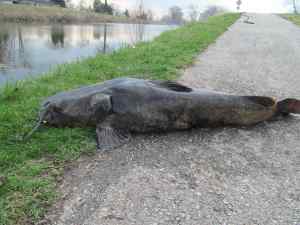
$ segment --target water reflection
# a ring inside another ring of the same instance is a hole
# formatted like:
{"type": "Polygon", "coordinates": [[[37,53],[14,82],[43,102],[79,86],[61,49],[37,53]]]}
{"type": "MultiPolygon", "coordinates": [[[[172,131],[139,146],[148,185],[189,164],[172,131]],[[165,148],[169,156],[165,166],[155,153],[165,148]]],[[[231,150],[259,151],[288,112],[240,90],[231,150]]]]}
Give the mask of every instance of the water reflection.
{"type": "Polygon", "coordinates": [[[64,46],[64,39],[65,35],[64,30],[62,25],[55,25],[51,27],[51,40],[54,46],[58,48],[63,48],[64,46]]]}
{"type": "Polygon", "coordinates": [[[145,41],[144,39],[145,33],[145,26],[142,24],[135,24],[130,27],[131,29],[131,36],[132,40],[130,41],[134,42],[138,42],[145,41]]]}
{"type": "Polygon", "coordinates": [[[25,78],[26,76],[40,74],[47,71],[53,66],[61,63],[68,62],[85,57],[92,56],[98,53],[109,53],[125,45],[130,45],[142,41],[147,41],[157,36],[164,31],[175,28],[175,27],[156,25],[132,24],[106,24],[84,25],[25,25],[0,23],[0,84],[10,80],[12,81],[25,78]]]}
{"type": "Polygon", "coordinates": [[[6,63],[6,56],[8,44],[6,43],[8,43],[9,35],[7,31],[3,29],[4,30],[0,30],[0,65],[5,65],[6,63]]]}
{"type": "Polygon", "coordinates": [[[107,24],[105,24],[104,27],[104,31],[103,35],[104,33],[103,40],[103,48],[102,53],[106,54],[104,53],[106,53],[107,45],[107,24]]]}
{"type": "Polygon", "coordinates": [[[16,29],[11,30],[9,26],[3,26],[5,27],[1,27],[0,34],[0,75],[1,77],[1,73],[6,74],[8,74],[10,68],[15,68],[18,64],[20,67],[27,68],[31,68],[31,66],[26,49],[23,36],[23,33],[20,27],[16,27],[16,29]]]}

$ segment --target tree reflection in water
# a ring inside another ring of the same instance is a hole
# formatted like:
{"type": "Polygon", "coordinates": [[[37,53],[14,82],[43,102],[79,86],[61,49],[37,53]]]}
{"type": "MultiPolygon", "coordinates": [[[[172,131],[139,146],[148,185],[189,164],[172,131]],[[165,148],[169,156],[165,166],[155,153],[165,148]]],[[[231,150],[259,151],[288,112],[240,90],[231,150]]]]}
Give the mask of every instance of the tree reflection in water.
{"type": "Polygon", "coordinates": [[[116,24],[112,23],[102,24],[61,25],[59,24],[49,25],[29,24],[7,23],[0,23],[0,85],[9,80],[20,80],[32,75],[38,75],[46,72],[54,66],[58,64],[70,62],[75,60],[93,56],[98,53],[104,54],[112,52],[120,48],[136,44],[137,42],[149,40],[157,36],[163,31],[171,29],[169,26],[163,26],[147,25],[142,23],[136,24],[116,24]]]}
{"type": "Polygon", "coordinates": [[[139,42],[145,41],[145,25],[142,21],[136,24],[132,24],[130,25],[131,27],[130,31],[131,43],[129,44],[133,44],[139,42]]]}
{"type": "Polygon", "coordinates": [[[0,68],[1,72],[6,73],[8,69],[8,67],[13,68],[31,68],[31,64],[29,63],[29,59],[26,50],[23,38],[23,32],[20,26],[6,26],[1,29],[0,34],[0,68]]]}
{"type": "Polygon", "coordinates": [[[4,70],[5,66],[5,64],[7,64],[6,58],[7,48],[8,45],[7,45],[9,37],[9,34],[7,30],[3,29],[1,29],[0,32],[0,70],[4,70]]]}
{"type": "Polygon", "coordinates": [[[54,46],[58,48],[64,48],[64,44],[65,34],[63,26],[59,25],[55,25],[51,26],[51,40],[54,46]]]}
{"type": "Polygon", "coordinates": [[[110,50],[109,51],[108,40],[110,35],[111,37],[111,31],[109,36],[109,34],[108,28],[109,30],[109,25],[105,23],[106,24],[101,25],[101,29],[100,27],[94,29],[94,38],[100,41],[102,40],[102,43],[99,43],[99,46],[97,48],[97,53],[105,54],[109,52],[110,50]]]}

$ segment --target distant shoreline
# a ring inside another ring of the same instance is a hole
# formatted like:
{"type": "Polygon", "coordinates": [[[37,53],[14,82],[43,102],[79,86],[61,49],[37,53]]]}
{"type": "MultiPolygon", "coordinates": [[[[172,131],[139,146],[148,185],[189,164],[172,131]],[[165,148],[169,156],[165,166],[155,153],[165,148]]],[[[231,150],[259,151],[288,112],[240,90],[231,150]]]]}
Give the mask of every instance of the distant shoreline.
{"type": "Polygon", "coordinates": [[[93,12],[86,11],[82,11],[71,9],[63,8],[56,6],[38,6],[24,5],[4,4],[0,4],[0,22],[7,22],[30,23],[61,23],[65,24],[72,23],[98,23],[102,22],[106,23],[110,22],[112,23],[116,22],[125,23],[134,23],[139,22],[134,19],[124,17],[120,16],[114,16],[106,14],[101,14],[93,12]]]}

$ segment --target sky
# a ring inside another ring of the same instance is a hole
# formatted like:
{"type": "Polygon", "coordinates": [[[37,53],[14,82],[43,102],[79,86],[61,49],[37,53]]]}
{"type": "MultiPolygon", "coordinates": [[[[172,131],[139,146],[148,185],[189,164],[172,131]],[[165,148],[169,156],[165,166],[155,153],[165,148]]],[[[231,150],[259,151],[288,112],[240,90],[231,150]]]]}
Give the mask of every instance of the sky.
{"type": "MultiPolygon", "coordinates": [[[[168,12],[168,8],[172,6],[177,5],[183,8],[183,10],[187,13],[189,5],[193,4],[198,6],[199,8],[204,9],[209,5],[216,5],[224,7],[232,11],[236,10],[236,0],[143,0],[145,7],[150,9],[155,12],[156,16],[160,16],[168,12]]],[[[288,12],[292,10],[292,0],[242,0],[241,11],[263,13],[279,13],[288,12]]],[[[133,9],[138,5],[139,0],[107,0],[109,1],[117,6],[122,9],[126,8],[133,9]]]]}

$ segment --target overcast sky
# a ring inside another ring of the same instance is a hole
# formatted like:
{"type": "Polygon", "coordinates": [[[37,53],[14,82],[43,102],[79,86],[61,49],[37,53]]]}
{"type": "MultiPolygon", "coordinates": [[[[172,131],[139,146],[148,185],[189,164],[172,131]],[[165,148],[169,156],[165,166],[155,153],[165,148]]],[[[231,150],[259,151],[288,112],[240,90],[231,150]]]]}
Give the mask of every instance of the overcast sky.
{"type": "MultiPolygon", "coordinates": [[[[201,8],[205,8],[207,5],[212,4],[221,6],[226,8],[232,11],[236,10],[236,0],[144,0],[145,7],[151,9],[158,15],[166,14],[169,7],[175,5],[182,7],[186,11],[188,10],[188,6],[192,4],[197,5],[201,8]]],[[[275,13],[288,12],[291,8],[292,4],[292,0],[242,0],[241,10],[249,12],[268,13],[275,13]]],[[[127,8],[132,9],[137,7],[139,0],[108,0],[121,8],[127,8]]]]}

